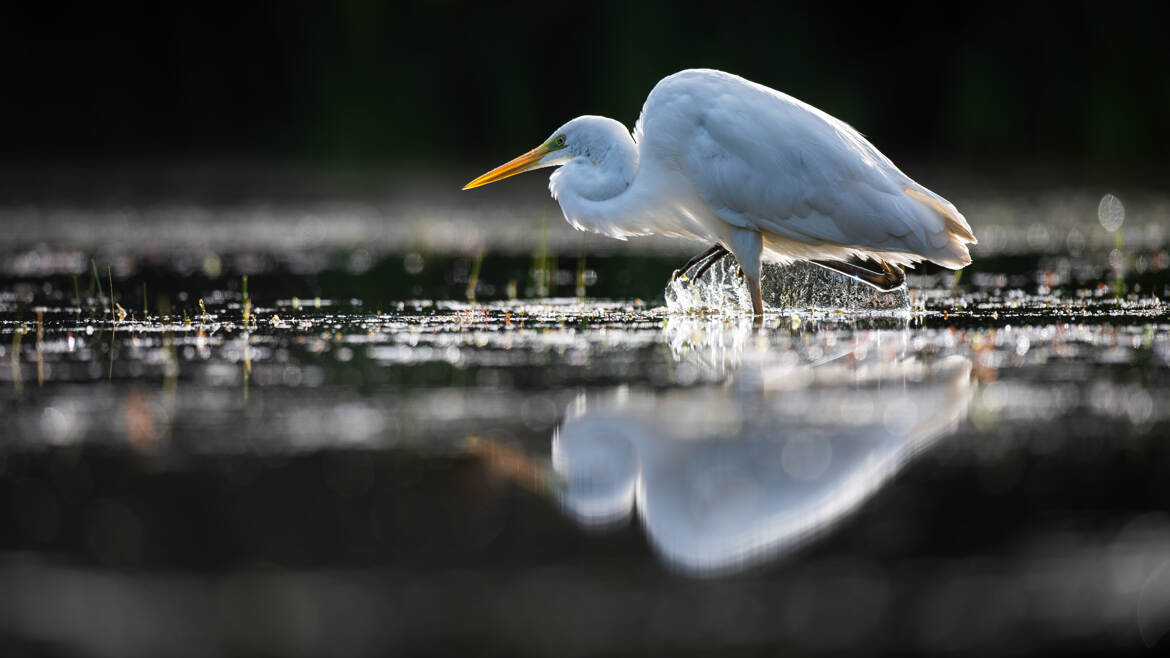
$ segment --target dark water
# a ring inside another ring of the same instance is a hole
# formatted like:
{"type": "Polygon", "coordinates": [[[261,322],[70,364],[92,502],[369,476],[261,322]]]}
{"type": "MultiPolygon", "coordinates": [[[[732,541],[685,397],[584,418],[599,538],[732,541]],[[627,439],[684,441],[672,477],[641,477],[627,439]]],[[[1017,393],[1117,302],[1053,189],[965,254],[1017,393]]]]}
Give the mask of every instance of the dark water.
{"type": "Polygon", "coordinates": [[[335,240],[335,225],[273,246],[224,240],[223,212],[159,230],[118,232],[112,241],[51,232],[73,220],[48,217],[49,234],[29,228],[0,258],[0,650],[16,655],[111,655],[478,653],[524,655],[1011,651],[1166,649],[1170,616],[1170,316],[1165,307],[1170,261],[1155,229],[1103,238],[1086,224],[989,225],[986,250],[961,277],[932,268],[911,276],[911,292],[881,296],[810,267],[768,270],[770,313],[760,327],[743,314],[730,264],[701,286],[663,288],[686,253],[657,246],[596,253],[546,221],[529,222],[509,248],[488,241],[430,249],[421,238],[405,249],[335,240]],[[197,249],[184,246],[201,228],[216,238],[197,249]]]}

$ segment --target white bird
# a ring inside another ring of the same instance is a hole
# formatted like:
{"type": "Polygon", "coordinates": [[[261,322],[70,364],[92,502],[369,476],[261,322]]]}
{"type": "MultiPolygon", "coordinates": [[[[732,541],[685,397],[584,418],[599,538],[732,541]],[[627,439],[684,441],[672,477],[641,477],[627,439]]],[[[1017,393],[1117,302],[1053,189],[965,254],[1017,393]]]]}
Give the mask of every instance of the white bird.
{"type": "Polygon", "coordinates": [[[966,245],[977,243],[967,220],[950,202],[909,178],[852,127],[819,109],[776,90],[721,71],[694,68],[661,79],[648,96],[632,135],[619,121],[599,116],[579,116],[557,129],[543,144],[469,182],[464,189],[485,185],[531,169],[559,166],[550,178],[550,190],[572,227],[620,238],[654,234],[716,243],[682,267],[683,274],[701,263],[694,279],[728,253],[734,254],[748,283],[756,316],[762,315],[761,263],[804,260],[857,278],[883,291],[899,288],[906,279],[901,267],[927,260],[955,270],[972,262],[966,245]],[[874,271],[847,261],[853,258],[875,260],[881,271],[874,271]]]}

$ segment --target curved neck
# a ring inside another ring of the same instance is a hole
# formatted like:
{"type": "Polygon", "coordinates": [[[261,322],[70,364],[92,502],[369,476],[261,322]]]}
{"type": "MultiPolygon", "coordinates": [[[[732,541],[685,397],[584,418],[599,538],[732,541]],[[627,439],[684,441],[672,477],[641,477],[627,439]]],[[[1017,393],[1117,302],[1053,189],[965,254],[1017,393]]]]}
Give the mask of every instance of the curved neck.
{"type": "Polygon", "coordinates": [[[616,235],[615,229],[627,213],[620,211],[621,201],[630,201],[631,194],[639,169],[639,149],[630,134],[624,130],[601,143],[590,144],[586,150],[556,170],[550,177],[550,191],[561,207],[569,223],[579,229],[616,235]]]}
{"type": "Polygon", "coordinates": [[[550,179],[550,190],[558,201],[564,195],[574,196],[591,201],[603,201],[623,193],[632,183],[637,173],[639,161],[638,147],[629,134],[623,131],[602,142],[588,145],[585,150],[554,172],[550,179]]]}

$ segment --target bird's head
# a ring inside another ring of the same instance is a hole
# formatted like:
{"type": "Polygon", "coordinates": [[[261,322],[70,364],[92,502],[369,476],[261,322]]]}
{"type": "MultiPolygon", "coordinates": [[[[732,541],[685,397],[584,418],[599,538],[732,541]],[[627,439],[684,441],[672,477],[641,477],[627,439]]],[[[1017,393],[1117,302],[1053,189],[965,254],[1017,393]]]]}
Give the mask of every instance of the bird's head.
{"type": "Polygon", "coordinates": [[[587,115],[575,118],[561,126],[540,145],[526,153],[482,175],[468,183],[463,189],[467,190],[489,184],[532,169],[564,165],[577,157],[586,157],[596,162],[606,154],[616,135],[624,135],[628,141],[629,133],[621,123],[604,117],[587,115]]]}

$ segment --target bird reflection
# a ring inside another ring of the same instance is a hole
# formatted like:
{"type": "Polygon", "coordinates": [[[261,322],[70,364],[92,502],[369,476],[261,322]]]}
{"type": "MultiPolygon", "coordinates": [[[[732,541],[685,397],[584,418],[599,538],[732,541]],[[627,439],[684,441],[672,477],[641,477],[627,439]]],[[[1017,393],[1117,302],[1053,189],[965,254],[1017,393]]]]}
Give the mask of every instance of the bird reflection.
{"type": "MultiPolygon", "coordinates": [[[[561,485],[556,488],[565,512],[589,527],[602,527],[623,521],[636,513],[653,546],[669,564],[685,572],[700,575],[732,572],[774,557],[822,533],[864,502],[916,455],[952,431],[963,418],[972,395],[971,362],[960,356],[902,356],[881,346],[882,333],[869,331],[866,338],[855,338],[811,363],[787,350],[768,349],[733,352],[738,366],[730,382],[722,386],[639,392],[624,390],[583,398],[552,439],[552,467],[561,485]]],[[[725,335],[708,341],[725,357],[727,343],[743,343],[725,335]]]]}

